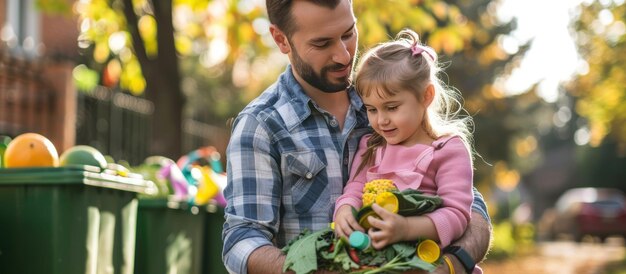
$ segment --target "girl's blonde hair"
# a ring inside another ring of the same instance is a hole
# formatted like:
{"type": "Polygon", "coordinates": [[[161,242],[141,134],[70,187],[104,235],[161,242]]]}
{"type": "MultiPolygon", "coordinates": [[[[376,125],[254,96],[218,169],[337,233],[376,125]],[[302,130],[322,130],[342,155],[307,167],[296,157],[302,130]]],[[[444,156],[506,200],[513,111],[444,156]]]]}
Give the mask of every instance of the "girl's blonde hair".
{"type": "MultiPolygon", "coordinates": [[[[423,97],[423,92],[430,83],[434,86],[434,99],[428,108],[423,121],[422,127],[431,138],[436,139],[443,136],[450,135],[459,136],[472,156],[474,155],[472,133],[473,121],[471,116],[467,115],[462,105],[462,96],[458,90],[445,84],[438,76],[443,70],[437,60],[436,52],[431,48],[421,44],[418,36],[413,30],[405,29],[399,33],[394,41],[382,43],[367,51],[360,59],[356,68],[356,72],[354,81],[357,92],[363,97],[375,93],[382,98],[393,95],[401,91],[412,91],[417,98],[421,101],[423,97]]],[[[364,159],[357,172],[373,161],[376,147],[385,145],[385,139],[374,131],[367,144],[368,148],[364,155],[364,159]]]]}

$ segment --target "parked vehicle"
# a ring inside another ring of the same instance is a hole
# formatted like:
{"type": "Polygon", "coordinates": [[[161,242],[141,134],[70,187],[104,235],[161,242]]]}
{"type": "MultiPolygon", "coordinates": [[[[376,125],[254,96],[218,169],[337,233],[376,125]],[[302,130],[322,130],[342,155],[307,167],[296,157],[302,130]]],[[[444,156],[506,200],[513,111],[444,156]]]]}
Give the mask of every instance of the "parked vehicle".
{"type": "Polygon", "coordinates": [[[568,190],[559,197],[556,202],[554,208],[545,211],[539,226],[544,230],[542,235],[552,240],[564,235],[572,236],[575,241],[581,241],[585,235],[596,236],[603,240],[608,237],[613,235],[626,237],[626,196],[621,190],[612,188],[575,188],[568,190]]]}

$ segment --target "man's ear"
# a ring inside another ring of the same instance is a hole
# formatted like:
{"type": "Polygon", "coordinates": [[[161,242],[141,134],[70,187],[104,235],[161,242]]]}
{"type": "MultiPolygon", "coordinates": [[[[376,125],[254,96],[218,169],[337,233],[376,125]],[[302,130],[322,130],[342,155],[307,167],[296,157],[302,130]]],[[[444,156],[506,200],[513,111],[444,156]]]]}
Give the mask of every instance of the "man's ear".
{"type": "Polygon", "coordinates": [[[423,93],[423,103],[425,107],[428,107],[433,102],[435,94],[434,85],[430,83],[425,87],[425,89],[423,93]]]}
{"type": "Polygon", "coordinates": [[[290,53],[291,49],[289,42],[285,34],[279,29],[278,29],[276,25],[272,24],[269,29],[273,39],[283,54],[287,54],[290,53]]]}

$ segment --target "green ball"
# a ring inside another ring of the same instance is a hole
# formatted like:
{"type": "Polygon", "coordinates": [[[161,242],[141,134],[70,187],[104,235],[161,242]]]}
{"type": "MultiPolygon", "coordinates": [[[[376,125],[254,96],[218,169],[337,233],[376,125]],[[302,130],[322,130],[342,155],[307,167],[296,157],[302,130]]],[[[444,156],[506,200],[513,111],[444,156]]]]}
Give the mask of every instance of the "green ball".
{"type": "Polygon", "coordinates": [[[78,145],[73,147],[72,147],[62,153],[60,157],[60,166],[82,165],[86,165],[95,166],[105,170],[107,162],[103,154],[96,149],[90,146],[84,145],[78,145]]]}

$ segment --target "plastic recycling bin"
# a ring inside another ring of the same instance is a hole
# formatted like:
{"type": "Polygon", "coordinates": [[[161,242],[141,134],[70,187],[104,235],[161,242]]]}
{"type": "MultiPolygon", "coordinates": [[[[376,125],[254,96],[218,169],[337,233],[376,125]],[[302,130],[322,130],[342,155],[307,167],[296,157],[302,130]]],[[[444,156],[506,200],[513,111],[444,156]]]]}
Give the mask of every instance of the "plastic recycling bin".
{"type": "Polygon", "coordinates": [[[76,166],[55,168],[26,168],[0,169],[0,267],[3,274],[34,273],[65,274],[90,274],[111,273],[132,274],[134,269],[135,243],[138,200],[137,193],[153,193],[156,189],[152,182],[141,179],[116,176],[99,172],[98,168],[76,166]]]}
{"type": "Polygon", "coordinates": [[[186,202],[170,201],[164,198],[160,199],[142,198],[139,202],[137,225],[137,230],[135,262],[135,273],[157,273],[200,274],[202,269],[202,262],[204,231],[203,233],[205,214],[201,213],[199,207],[190,205],[186,202]]]}
{"type": "Polygon", "coordinates": [[[224,208],[210,204],[205,209],[204,214],[206,214],[204,230],[205,235],[204,240],[204,249],[203,272],[205,274],[226,274],[228,273],[223,263],[221,255],[223,247],[222,234],[224,219],[224,208]]]}
{"type": "Polygon", "coordinates": [[[135,273],[145,273],[214,274],[227,273],[221,259],[221,253],[222,247],[221,234],[223,223],[223,209],[213,205],[206,205],[202,206],[192,205],[184,201],[176,201],[163,198],[156,199],[148,198],[139,199],[135,262],[135,273]]]}

